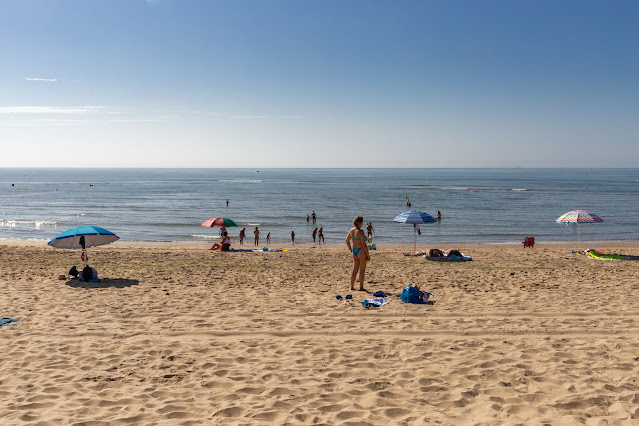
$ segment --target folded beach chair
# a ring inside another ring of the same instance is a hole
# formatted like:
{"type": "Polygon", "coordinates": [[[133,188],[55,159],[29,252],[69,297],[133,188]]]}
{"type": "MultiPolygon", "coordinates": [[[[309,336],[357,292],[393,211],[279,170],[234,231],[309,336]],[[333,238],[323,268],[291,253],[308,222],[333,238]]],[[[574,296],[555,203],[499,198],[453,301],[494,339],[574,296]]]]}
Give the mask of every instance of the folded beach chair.
{"type": "Polygon", "coordinates": [[[525,237],[523,243],[522,241],[523,247],[524,248],[528,247],[532,248],[534,247],[535,241],[534,237],[530,236],[526,236],[528,237],[525,237]]]}

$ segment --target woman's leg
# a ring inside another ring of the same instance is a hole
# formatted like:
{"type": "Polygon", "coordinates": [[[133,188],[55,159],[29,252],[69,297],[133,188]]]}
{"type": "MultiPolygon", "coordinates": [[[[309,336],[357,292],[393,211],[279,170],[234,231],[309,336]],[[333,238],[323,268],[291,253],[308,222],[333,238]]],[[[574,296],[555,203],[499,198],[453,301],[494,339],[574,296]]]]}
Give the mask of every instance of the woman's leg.
{"type": "Polygon", "coordinates": [[[360,260],[357,256],[352,256],[353,258],[353,270],[351,276],[351,284],[350,288],[351,290],[355,290],[354,285],[357,275],[358,272],[360,268],[360,260]]]}
{"type": "Polygon", "coordinates": [[[365,273],[366,267],[366,255],[363,249],[358,253],[359,267],[359,276],[360,286],[359,290],[364,290],[365,273]]]}

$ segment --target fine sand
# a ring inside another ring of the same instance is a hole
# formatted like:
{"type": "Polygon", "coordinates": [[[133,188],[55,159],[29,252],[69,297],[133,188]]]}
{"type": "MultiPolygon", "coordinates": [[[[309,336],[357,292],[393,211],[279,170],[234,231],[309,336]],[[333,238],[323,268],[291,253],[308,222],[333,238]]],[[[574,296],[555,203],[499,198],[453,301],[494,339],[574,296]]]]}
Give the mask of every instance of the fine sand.
{"type": "MultiPolygon", "coordinates": [[[[467,263],[440,263],[402,255],[412,246],[379,246],[370,263],[367,288],[394,294],[383,308],[365,310],[360,303],[368,294],[348,291],[351,257],[344,246],[297,246],[286,252],[252,253],[211,253],[204,244],[117,244],[89,249],[90,262],[104,280],[98,284],[57,279],[74,264],[80,266],[80,252],[32,244],[0,244],[0,316],[22,319],[0,330],[0,425],[36,424],[302,424],[639,424],[639,261],[601,261],[568,252],[573,246],[537,244],[533,250],[513,245],[438,245],[444,249],[456,247],[475,260],[467,263]],[[415,283],[434,294],[435,305],[407,305],[395,297],[405,285],[415,283]],[[353,292],[354,304],[348,307],[334,297],[353,292]]],[[[639,246],[607,243],[594,248],[638,256],[639,246]]]]}

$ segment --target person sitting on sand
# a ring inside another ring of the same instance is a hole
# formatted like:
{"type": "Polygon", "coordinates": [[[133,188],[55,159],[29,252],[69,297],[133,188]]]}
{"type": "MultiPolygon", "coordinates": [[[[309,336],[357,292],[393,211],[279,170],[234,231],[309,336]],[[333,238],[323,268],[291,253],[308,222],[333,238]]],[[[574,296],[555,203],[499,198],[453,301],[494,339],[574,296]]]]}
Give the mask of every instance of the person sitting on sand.
{"type": "Polygon", "coordinates": [[[221,251],[229,251],[230,249],[231,241],[229,235],[228,237],[228,232],[225,231],[222,237],[221,246],[221,251]]]}
{"type": "Polygon", "coordinates": [[[360,291],[365,291],[364,285],[366,264],[370,257],[366,243],[366,237],[363,230],[361,229],[364,222],[363,216],[357,216],[353,221],[354,226],[348,233],[346,239],[346,244],[349,250],[352,254],[353,262],[353,270],[351,276],[351,284],[350,289],[355,291],[354,284],[359,271],[360,291]]]}

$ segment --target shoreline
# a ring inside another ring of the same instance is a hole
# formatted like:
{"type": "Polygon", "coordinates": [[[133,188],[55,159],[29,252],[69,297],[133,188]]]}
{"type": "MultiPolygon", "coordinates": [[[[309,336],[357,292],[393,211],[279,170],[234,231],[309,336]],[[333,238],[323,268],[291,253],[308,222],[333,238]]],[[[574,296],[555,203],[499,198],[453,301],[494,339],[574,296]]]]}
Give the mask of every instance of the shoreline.
{"type": "MultiPolygon", "coordinates": [[[[152,245],[167,246],[207,246],[220,241],[214,240],[208,242],[203,240],[193,241],[125,241],[119,240],[109,246],[116,244],[120,246],[125,245],[154,246],[152,245]]],[[[430,248],[439,248],[449,246],[452,248],[458,246],[521,246],[522,242],[510,242],[489,241],[485,242],[444,242],[417,244],[417,250],[423,250],[423,247],[430,248]]],[[[307,242],[293,244],[276,242],[268,246],[264,245],[256,246],[252,244],[246,244],[240,245],[232,240],[231,248],[252,248],[271,247],[275,248],[318,247],[334,247],[345,246],[345,242],[337,243],[329,243],[320,245],[307,242]]],[[[583,240],[578,244],[583,247],[581,250],[599,245],[607,246],[614,245],[632,246],[639,245],[639,239],[629,239],[627,240],[583,240]]],[[[28,241],[22,240],[0,239],[0,245],[30,245],[47,247],[47,241],[28,241]]],[[[534,246],[577,246],[577,242],[565,241],[536,241],[534,246]]],[[[393,243],[388,244],[384,243],[375,243],[379,246],[388,248],[397,247],[401,248],[412,249],[413,243],[403,243],[399,244],[393,243]]]]}

